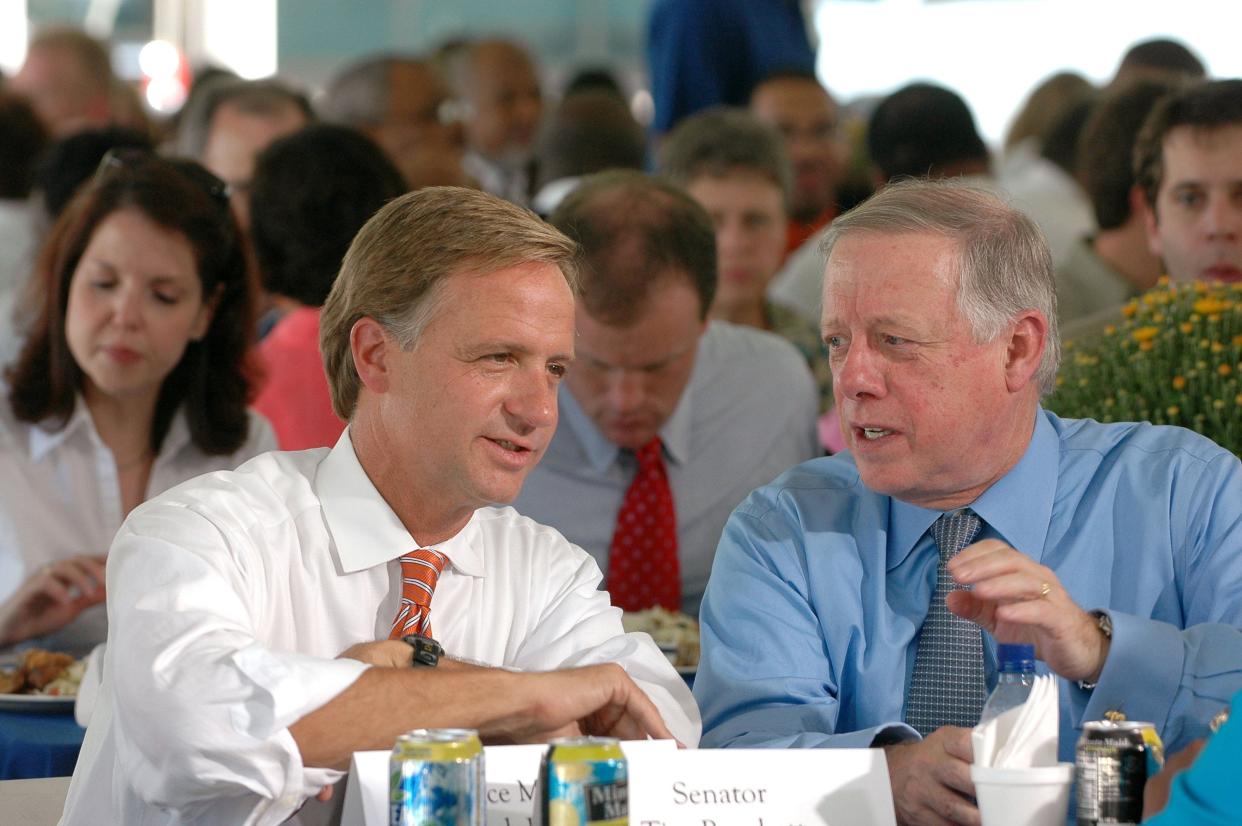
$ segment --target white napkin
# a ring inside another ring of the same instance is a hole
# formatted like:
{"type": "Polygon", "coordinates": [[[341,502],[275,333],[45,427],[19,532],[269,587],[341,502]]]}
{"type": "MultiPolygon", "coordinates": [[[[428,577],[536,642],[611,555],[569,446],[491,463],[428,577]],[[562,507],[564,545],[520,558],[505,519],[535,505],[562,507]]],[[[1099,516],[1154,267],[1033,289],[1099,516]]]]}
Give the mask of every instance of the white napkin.
{"type": "Polygon", "coordinates": [[[1041,675],[1036,677],[1029,696],[1023,705],[1005,712],[989,722],[978,725],[972,730],[972,744],[975,764],[999,768],[1025,768],[1057,765],[1058,755],[1059,713],[1058,687],[1056,677],[1041,675]]]}

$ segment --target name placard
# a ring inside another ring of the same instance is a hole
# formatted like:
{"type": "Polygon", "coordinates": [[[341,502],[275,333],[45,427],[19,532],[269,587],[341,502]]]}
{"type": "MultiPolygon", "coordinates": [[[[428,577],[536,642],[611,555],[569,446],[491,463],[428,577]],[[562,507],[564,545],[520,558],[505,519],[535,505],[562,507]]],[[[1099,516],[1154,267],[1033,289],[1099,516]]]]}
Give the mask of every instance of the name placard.
{"type": "MultiPolygon", "coordinates": [[[[630,826],[895,826],[886,762],[881,750],[857,749],[727,750],[677,750],[671,740],[622,743],[629,765],[630,826]]],[[[535,785],[545,745],[486,747],[487,826],[532,826],[537,803],[535,785]]],[[[351,765],[342,819],[343,826],[387,826],[388,751],[356,752],[351,765]]]]}
{"type": "Polygon", "coordinates": [[[630,826],[896,826],[886,763],[882,749],[810,749],[764,750],[730,749],[683,751],[670,755],[658,755],[630,762],[630,826]]]}

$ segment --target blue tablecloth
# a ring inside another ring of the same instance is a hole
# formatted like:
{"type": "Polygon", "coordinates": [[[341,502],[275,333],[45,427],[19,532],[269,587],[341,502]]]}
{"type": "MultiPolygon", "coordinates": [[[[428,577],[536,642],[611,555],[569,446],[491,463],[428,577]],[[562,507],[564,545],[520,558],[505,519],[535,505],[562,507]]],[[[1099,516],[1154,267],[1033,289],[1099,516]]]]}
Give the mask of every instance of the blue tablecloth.
{"type": "Polygon", "coordinates": [[[0,780],[65,776],[72,774],[85,734],[85,729],[77,725],[72,713],[56,714],[43,714],[0,711],[0,780]]]}

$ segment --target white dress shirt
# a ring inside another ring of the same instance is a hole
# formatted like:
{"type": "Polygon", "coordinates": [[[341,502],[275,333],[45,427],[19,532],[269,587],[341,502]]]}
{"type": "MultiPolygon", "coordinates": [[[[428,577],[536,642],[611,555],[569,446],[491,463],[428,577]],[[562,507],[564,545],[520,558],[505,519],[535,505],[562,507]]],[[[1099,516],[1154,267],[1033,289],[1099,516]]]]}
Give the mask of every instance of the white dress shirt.
{"type": "MultiPolygon", "coordinates": [[[[264,454],[232,472],[215,473],[178,487],[135,510],[116,537],[108,564],[110,629],[101,694],[74,775],[62,824],[276,824],[293,815],[306,798],[342,776],[336,771],[304,767],[288,726],[345,690],[368,666],[334,657],[354,643],[387,638],[401,596],[398,557],[417,545],[376,490],[355,456],[347,428],[335,448],[264,454]]],[[[618,661],[655,702],[672,732],[686,744],[696,745],[701,727],[697,708],[683,681],[647,635],[623,633],[620,612],[597,587],[602,575],[592,559],[557,533],[506,508],[483,508],[451,539],[434,547],[450,557],[431,602],[431,622],[447,653],[497,666],[536,670],[618,661]]]]}
{"type": "MultiPolygon", "coordinates": [[[[16,420],[7,401],[7,388],[0,388],[0,495],[0,600],[6,599],[42,565],[80,554],[105,554],[125,516],[115,458],[97,433],[87,406],[79,399],[66,426],[56,430],[53,424],[35,425],[16,420]]],[[[275,436],[265,418],[251,411],[247,439],[236,452],[226,455],[207,455],[193,444],[183,412],[176,413],[153,464],[146,493],[148,499],[186,480],[214,470],[229,469],[276,446],[275,436]]],[[[88,609],[66,628],[37,642],[40,646],[82,655],[104,640],[107,624],[103,605],[88,609]]]]}

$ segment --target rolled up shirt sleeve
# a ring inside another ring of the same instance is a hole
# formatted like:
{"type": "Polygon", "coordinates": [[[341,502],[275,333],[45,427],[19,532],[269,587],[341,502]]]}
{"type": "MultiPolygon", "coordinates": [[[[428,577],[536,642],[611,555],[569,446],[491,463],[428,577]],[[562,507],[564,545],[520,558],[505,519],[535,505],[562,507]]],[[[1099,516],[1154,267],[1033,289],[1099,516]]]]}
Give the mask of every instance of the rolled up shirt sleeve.
{"type": "Polygon", "coordinates": [[[116,728],[118,764],[137,796],[151,805],[178,811],[191,820],[194,811],[233,798],[232,814],[249,823],[276,823],[288,817],[306,798],[341,776],[337,771],[305,768],[288,726],[341,693],[368,667],[360,662],[271,649],[258,643],[264,623],[263,576],[248,567],[255,555],[232,551],[247,540],[188,510],[173,506],[149,511],[125,523],[113,545],[108,566],[110,638],[109,654],[116,728]]]}

